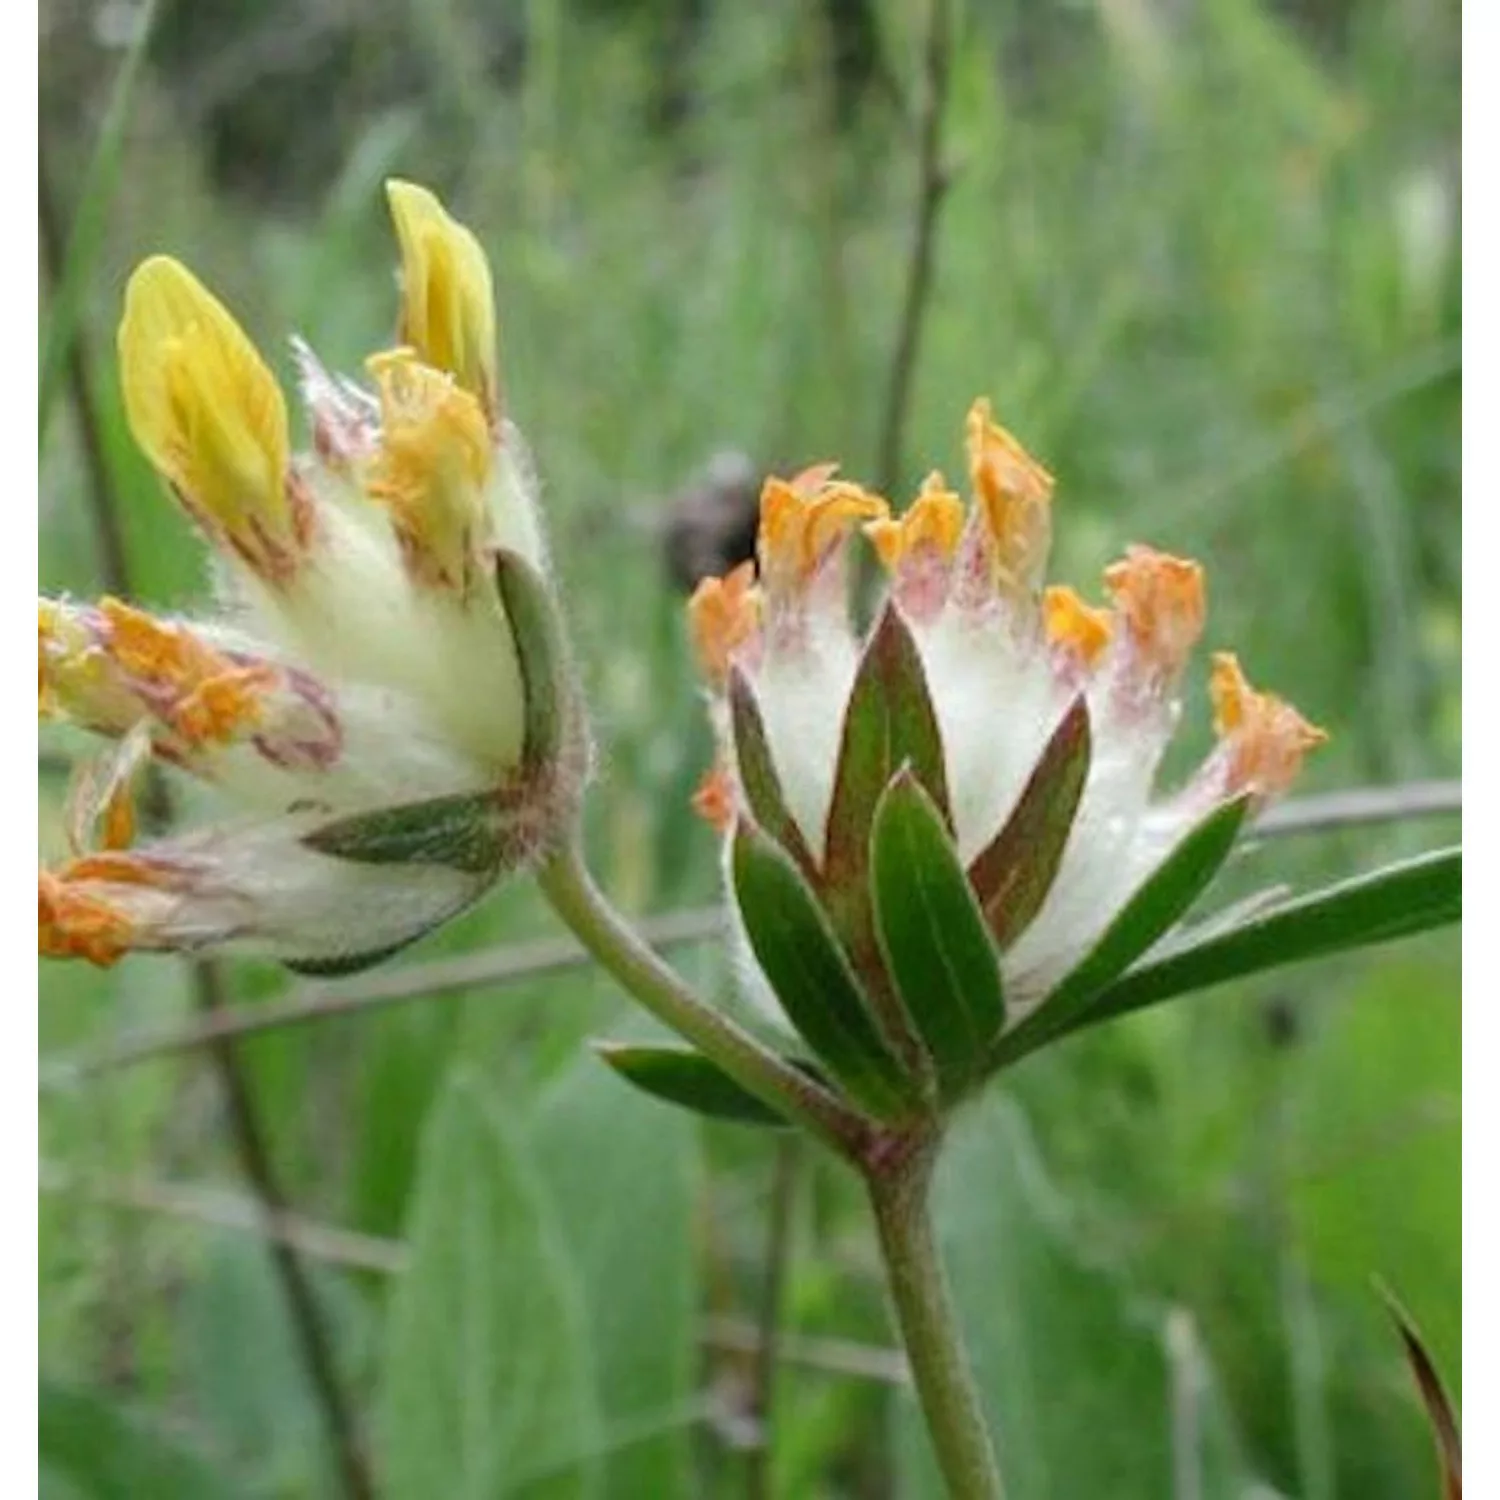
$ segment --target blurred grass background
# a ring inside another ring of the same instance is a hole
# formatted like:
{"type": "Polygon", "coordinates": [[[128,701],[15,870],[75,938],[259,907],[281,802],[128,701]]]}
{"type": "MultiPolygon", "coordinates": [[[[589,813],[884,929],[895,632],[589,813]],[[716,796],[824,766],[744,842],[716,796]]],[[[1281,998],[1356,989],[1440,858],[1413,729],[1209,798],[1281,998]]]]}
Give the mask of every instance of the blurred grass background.
{"type": "MultiPolygon", "coordinates": [[[[389,173],[429,182],[486,243],[495,268],[509,406],[533,445],[603,754],[589,815],[600,875],[626,907],[647,913],[715,899],[715,845],[686,805],[710,751],[662,543],[673,500],[721,449],[785,470],[825,457],[872,477],[912,234],[923,8],[884,0],[510,3],[162,0],[124,106],[108,106],[143,13],[119,0],[43,7],[40,70],[45,181],[57,222],[98,225],[76,263],[77,347],[97,402],[93,461],[72,378],[58,373],[41,452],[41,586],[86,595],[104,584],[92,501],[103,489],[121,520],[133,590],[156,605],[189,608],[206,595],[202,552],[128,440],[111,355],[123,280],[141,255],[169,249],[228,300],[283,376],[291,329],[346,371],[391,336],[394,250],[379,187],[389,173]]],[[[937,463],[959,472],[962,413],[978,392],[1059,476],[1056,576],[1086,582],[1132,538],[1203,558],[1210,571],[1210,636],[1333,732],[1308,789],[1459,773],[1459,8],[1455,0],[1080,0],[1043,6],[996,0],[962,8],[943,123],[951,165],[910,408],[902,488],[937,463]]],[[[948,1177],[943,1229],[1015,1495],[1399,1497],[1436,1492],[1428,1436],[1372,1273],[1407,1301],[1455,1385],[1459,1352],[1459,945],[1452,934],[1239,986],[1081,1038],[1024,1066],[967,1120],[948,1177]]],[[[349,1267],[342,1242],[315,1243],[316,1282],[370,1447],[394,1494],[739,1495],[755,1426],[753,1360],[730,1346],[758,1314],[774,1149],[760,1134],[705,1127],[625,1093],[580,1045],[640,1028],[608,982],[576,970],[258,1037],[240,1046],[282,1183],[300,1214],[416,1253],[410,1271],[349,1267]],[[472,1466],[471,1408],[506,1430],[502,1479],[472,1466]],[[462,1331],[505,1356],[458,1358],[462,1331]]],[[[152,1061],[44,1090],[41,1304],[45,1494],[322,1496],[338,1488],[261,1237],[213,1221],[247,1199],[202,1056],[152,1061]]],[[[772,1489],[779,1496],[933,1496],[908,1397],[892,1382],[787,1359],[774,1387],[772,1489]]],[[[855,1184],[810,1160],[799,1177],[784,1300],[787,1337],[892,1344],[855,1184]]],[[[142,958],[105,973],[52,965],[41,973],[43,1076],[51,1063],[190,1016],[186,971],[142,958]]],[[[1457,830],[1429,822],[1277,842],[1245,856],[1240,882],[1311,881],[1434,844],[1457,830]]],[[[518,885],[414,951],[413,962],[554,932],[535,895],[518,885]]],[[[43,732],[43,853],[55,853],[69,735],[43,732]]],[[[731,977],[715,944],[680,950],[688,974],[727,998],[731,977]]],[[[229,973],[236,1002],[273,1000],[287,978],[247,963],[229,973]]],[[[1201,677],[1192,683],[1179,767],[1208,743],[1201,677]]],[[[68,303],[44,288],[44,344],[68,303]]]]}

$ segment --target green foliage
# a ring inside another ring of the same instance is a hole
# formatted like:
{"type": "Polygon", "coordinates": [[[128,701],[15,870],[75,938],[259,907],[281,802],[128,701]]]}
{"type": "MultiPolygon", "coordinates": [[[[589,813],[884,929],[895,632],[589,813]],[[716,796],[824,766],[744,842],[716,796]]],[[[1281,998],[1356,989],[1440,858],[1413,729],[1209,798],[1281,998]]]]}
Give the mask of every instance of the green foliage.
{"type": "Polygon", "coordinates": [[[80,190],[78,211],[68,231],[66,245],[53,241],[63,227],[53,219],[46,224],[47,252],[59,267],[50,316],[46,324],[41,355],[38,400],[39,441],[45,443],[50,417],[62,384],[63,371],[72,351],[83,288],[101,251],[110,199],[119,186],[125,137],[133,95],[143,65],[157,10],[156,0],[149,0],[136,15],[134,36],[121,61],[80,190]]]}
{"type": "Polygon", "coordinates": [[[962,1093],[1005,1021],[1005,1004],[998,957],[940,811],[907,768],[891,781],[876,810],[871,837],[871,881],[878,934],[889,971],[936,1067],[940,1086],[953,1098],[962,1093]]]}
{"type": "Polygon", "coordinates": [[[869,840],[875,810],[895,774],[906,764],[947,821],[950,817],[942,741],[923,666],[910,631],[894,608],[886,608],[869,637],[850,695],[843,728],[828,819],[826,861],[830,879],[842,888],[863,890],[870,853],[869,840]]]}
{"type": "Polygon", "coordinates": [[[439,1005],[400,1008],[361,1023],[358,1070],[348,1087],[349,1110],[361,1125],[350,1146],[346,1175],[347,1201],[340,1216],[374,1234],[399,1238],[416,1175],[421,1126],[441,1085],[457,1019],[452,1008],[439,1005]]]}
{"type": "Polygon", "coordinates": [[[1288,1204],[1312,1274],[1358,1302],[1360,1322],[1376,1338],[1385,1332],[1369,1279],[1376,1274],[1400,1293],[1440,1365],[1456,1382],[1460,1368],[1460,1303],[1453,1293],[1460,1270],[1459,1112],[1452,1084],[1461,1063],[1461,1024],[1456,967],[1437,961],[1426,967],[1407,960],[1373,964],[1366,983],[1347,994],[1307,1047],[1289,1083],[1297,1162],[1303,1169],[1288,1204]],[[1371,1142],[1375,1149],[1359,1151],[1360,1142],[1371,1142]]]}
{"type": "Polygon", "coordinates": [[[878,1116],[899,1117],[907,1108],[911,1083],[884,1040],[860,981],[849,967],[815,897],[787,855],[756,828],[742,821],[734,838],[733,871],[735,897],[752,951],[781,1006],[813,1051],[854,1097],[878,1116]]]}
{"type": "MultiPolygon", "coordinates": [[[[195,1417],[217,1450],[231,1458],[239,1470],[269,1492],[318,1493],[337,1482],[315,1396],[266,1246],[244,1238],[224,1235],[210,1239],[178,1312],[177,1333],[195,1417]]],[[[362,1385],[359,1352],[368,1353],[372,1334],[368,1309],[340,1280],[313,1272],[313,1286],[343,1355],[339,1377],[355,1389],[362,1385]]]]}
{"type": "Polygon", "coordinates": [[[233,1500],[245,1492],[197,1452],[124,1407],[94,1393],[43,1381],[39,1394],[39,1453],[41,1473],[40,1494],[47,1500],[132,1500],[147,1494],[179,1497],[183,1500],[233,1500]]]}
{"type": "Polygon", "coordinates": [[[1196,937],[1189,930],[1155,961],[1137,967],[1105,991],[1086,1013],[1082,1024],[1092,1024],[1160,1001],[1274,967],[1406,937],[1459,921],[1461,913],[1461,854],[1455,849],[1440,851],[1365,874],[1290,901],[1279,902],[1243,921],[1196,937]]]}
{"type": "Polygon", "coordinates": [[[544,774],[553,767],[568,734],[568,719],[575,706],[566,700],[567,663],[555,603],[544,580],[521,555],[502,548],[497,556],[495,584],[512,630],[525,691],[524,763],[533,774],[544,774]]]}
{"type": "MultiPolygon", "coordinates": [[[[62,351],[81,352],[97,398],[99,450],[137,596],[166,608],[195,608],[209,579],[200,547],[128,438],[111,350],[125,274],[147,252],[177,253],[227,299],[283,376],[291,327],[344,371],[391,333],[393,247],[377,189],[388,172],[437,183],[495,259],[508,408],[535,450],[559,582],[602,749],[589,827],[604,881],[635,911],[709,901],[719,886],[714,844],[686,809],[712,746],[657,544],[668,501],[713,450],[734,445],[783,473],[824,458],[870,480],[910,239],[911,141],[893,100],[917,98],[918,7],[876,3],[877,81],[843,104],[821,6],[708,4],[669,66],[662,7],[527,6],[524,60],[507,72],[482,42],[497,7],[459,3],[363,11],[307,74],[276,75],[283,37],[205,36],[212,70],[137,63],[129,109],[107,107],[120,56],[62,12],[41,41],[48,171],[81,259],[45,300],[40,576],[47,591],[100,592],[90,470],[62,351]],[[214,88],[253,95],[256,120],[301,142],[257,157],[258,200],[220,185],[214,88]],[[394,95],[384,81],[395,57],[422,82],[394,95]],[[319,189],[330,138],[356,145],[319,189]],[[686,102],[662,128],[667,79],[686,102]]],[[[978,392],[1058,476],[1055,576],[1083,585],[1130,539],[1203,558],[1211,579],[1210,637],[1333,733],[1309,786],[1459,771],[1458,6],[1307,6],[1216,0],[1197,6],[967,6],[945,121],[951,164],[896,503],[936,464],[959,473],[961,413],[978,392]]],[[[1117,1493],[1107,1460],[1141,1493],[1172,1494],[1171,1361],[1203,1375],[1199,1456],[1205,1500],[1242,1493],[1252,1473],[1283,1494],[1400,1499],[1435,1488],[1429,1431],[1370,1274],[1400,1292],[1445,1374],[1460,1370],[1457,944],[1448,935],[1227,983],[1210,1006],[1164,1006],[1030,1057],[968,1119],[947,1179],[943,1231],[1017,1494],[1117,1493]]],[[[463,1456],[431,1404],[469,1379],[492,1392],[488,1436],[543,1388],[563,1403],[546,1490],[738,1496],[745,1357],[692,1351],[706,1315],[753,1319],[760,1293],[769,1134],[697,1122],[637,1097],[580,1049],[588,1035],[635,1037],[609,984],[558,973],[269,1036],[241,1047],[279,1172],[299,1213],[394,1242],[418,1231],[406,1276],[320,1274],[346,1378],[390,1480],[463,1456]],[[469,1320],[520,1319],[542,1356],[488,1370],[453,1356],[469,1320]],[[425,1352],[400,1374],[421,1416],[397,1471],[389,1385],[374,1399],[387,1329],[425,1352]],[[444,1080],[456,1058],[472,1079],[457,1102],[444,1080]],[[474,1235],[433,1250],[434,1223],[474,1235]],[[481,1300],[433,1282],[432,1260],[481,1300]]],[[[91,1198],[181,1179],[243,1194],[212,1069],[197,1060],[151,1063],[43,1096],[40,1267],[44,1458],[57,1496],[263,1492],[307,1500],[332,1492],[321,1428],[262,1247],[195,1221],[91,1198]]],[[[929,1494],[910,1408],[873,1381],[785,1363],[775,1413],[781,1495],[892,1495],[884,1458],[896,1430],[903,1457],[892,1500],[929,1494]]],[[[785,1296],[795,1334],[889,1344],[864,1208],[848,1180],[815,1170],[785,1296]]],[[[47,1059],[191,1017],[188,976],[167,960],[133,959],[106,973],[46,966],[39,1029],[47,1059]]],[[[1221,872],[1221,883],[1315,891],[1450,838],[1416,826],[1267,844],[1221,872]]],[[[554,934],[519,883],[413,949],[411,962],[554,934]]],[[[1168,785],[1207,741],[1200,679],[1192,678],[1168,785]]],[[[732,982],[718,945],[674,956],[727,1004],[732,982]]],[[[273,999],[282,971],[235,966],[236,1003],[273,999]]],[[[55,858],[62,775],[42,780],[44,847],[55,858]]],[[[183,816],[212,816],[212,801],[177,786],[183,816]]]]}
{"type": "Polygon", "coordinates": [[[309,848],[337,858],[376,865],[433,864],[476,875],[491,875],[516,862],[515,837],[507,838],[506,818],[493,793],[456,794],[388,807],[339,819],[320,826],[302,840],[309,848]]]}
{"type": "Polygon", "coordinates": [[[644,1092],[711,1118],[772,1127],[785,1127],[789,1122],[735,1082],[706,1057],[684,1046],[654,1046],[607,1043],[595,1047],[603,1062],[644,1092]]]}
{"type": "Polygon", "coordinates": [[[1244,821],[1249,803],[1243,798],[1217,807],[1184,835],[1118,912],[1090,952],[1066,976],[1036,1013],[999,1042],[995,1054],[998,1061],[1011,1061],[1064,1032],[1087,1011],[1092,1001],[1182,919],[1224,864],[1244,821]]]}
{"type": "Polygon", "coordinates": [[[465,1071],[452,1075],[426,1126],[415,1199],[407,1231],[413,1260],[389,1304],[379,1405],[382,1443],[390,1492],[398,1497],[443,1494],[484,1500],[523,1492],[560,1498],[598,1494],[599,1413],[582,1296],[556,1221],[514,1125],[504,1120],[486,1083],[465,1071]]]}
{"type": "Polygon", "coordinates": [[[642,1102],[620,1107],[620,1090],[592,1058],[582,1057],[537,1098],[520,1122],[506,1123],[494,1091],[466,1069],[452,1075],[428,1121],[409,1231],[413,1262],[391,1303],[382,1390],[383,1434],[390,1483],[395,1494],[691,1495],[689,1432],[699,1413],[694,1390],[694,1329],[698,1297],[689,1230],[696,1173],[692,1127],[642,1102]]]}
{"type": "Polygon", "coordinates": [[[1048,1051],[1010,1075],[1046,1152],[1054,1183],[1090,1256],[1135,1294],[1191,1310],[1243,1441],[1265,1479],[1284,1493],[1420,1493],[1432,1483],[1430,1443],[1412,1385],[1371,1282],[1372,1274],[1401,1287],[1443,1370],[1457,1370],[1460,1236],[1457,971],[1445,940],[1435,938],[1310,983],[1242,986],[1210,1006],[1172,1006],[1048,1051]]]}
{"type": "Polygon", "coordinates": [[[1391,1292],[1382,1287],[1382,1294],[1396,1326],[1432,1428],[1443,1481],[1445,1500],[1460,1500],[1462,1465],[1461,1440],[1456,1413],[1444,1385],[1419,1331],[1391,1292]]]}
{"type": "Polygon", "coordinates": [[[1015,806],[989,844],[974,857],[967,872],[996,943],[1005,950],[1016,940],[1039,912],[1057,874],[1087,778],[1091,759],[1091,738],[1086,702],[1081,696],[1072,703],[1043,750],[1015,806]]]}
{"type": "Polygon", "coordinates": [[[600,1445],[601,1495],[626,1500],[647,1495],[665,1500],[692,1500],[696,1493],[690,1439],[702,1407],[697,1395],[696,1327],[701,1291],[693,1253],[691,1213],[698,1184],[698,1151],[692,1121],[637,1098],[622,1103],[617,1082],[585,1053],[539,1098],[530,1129],[530,1143],[581,1287],[602,1423],[600,1445]]]}

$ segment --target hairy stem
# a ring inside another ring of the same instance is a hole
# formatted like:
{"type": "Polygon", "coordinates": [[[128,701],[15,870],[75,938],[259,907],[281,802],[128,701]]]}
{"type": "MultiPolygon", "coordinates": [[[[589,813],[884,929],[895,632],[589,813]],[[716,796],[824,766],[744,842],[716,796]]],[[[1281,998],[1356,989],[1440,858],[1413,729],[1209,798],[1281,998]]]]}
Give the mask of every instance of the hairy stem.
{"type": "Polygon", "coordinates": [[[539,886],[555,910],[587,950],[646,1010],[696,1047],[750,1093],[805,1128],[843,1157],[854,1158],[869,1136],[870,1124],[835,1096],[696,995],[673,970],[650,949],[594,883],[576,842],[571,842],[538,873],[539,886]]]}
{"type": "Polygon", "coordinates": [[[932,1445],[952,1500],[1004,1500],[1000,1472],[969,1366],[960,1330],[933,1235],[929,1201],[936,1142],[924,1144],[900,1162],[868,1171],[867,1183],[892,1300],[932,1445]]]}

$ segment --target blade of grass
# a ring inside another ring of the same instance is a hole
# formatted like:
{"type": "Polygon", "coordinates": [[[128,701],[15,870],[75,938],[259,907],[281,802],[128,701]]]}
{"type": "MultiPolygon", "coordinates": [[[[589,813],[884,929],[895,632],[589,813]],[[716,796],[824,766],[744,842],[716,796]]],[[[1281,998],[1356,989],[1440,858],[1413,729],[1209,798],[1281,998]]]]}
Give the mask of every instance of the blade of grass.
{"type": "Polygon", "coordinates": [[[746,1500],[770,1500],[773,1494],[772,1459],[776,1375],[781,1355],[781,1344],[787,1274],[792,1251],[795,1203],[800,1178],[801,1142],[793,1135],[779,1141],[771,1189],[761,1285],[761,1300],[748,1403],[749,1414],[756,1427],[755,1442],[747,1453],[746,1500]]]}
{"type": "Polygon", "coordinates": [[[1245,445],[1210,475],[1188,481],[1169,493],[1162,507],[1165,514],[1182,514],[1216,505],[1241,487],[1263,478],[1326,438],[1368,418],[1388,406],[1462,369],[1462,348],[1459,340],[1444,340],[1392,365],[1378,377],[1330,392],[1297,414],[1296,420],[1245,445]]]}
{"type": "Polygon", "coordinates": [[[44,448],[51,413],[61,387],[78,321],[79,301],[103,240],[107,211],[118,182],[125,131],[131,102],[155,20],[156,0],[145,0],[137,19],[136,30],[118,70],[94,148],[84,175],[61,263],[61,274],[53,288],[42,348],[38,396],[39,452],[44,448]]]}

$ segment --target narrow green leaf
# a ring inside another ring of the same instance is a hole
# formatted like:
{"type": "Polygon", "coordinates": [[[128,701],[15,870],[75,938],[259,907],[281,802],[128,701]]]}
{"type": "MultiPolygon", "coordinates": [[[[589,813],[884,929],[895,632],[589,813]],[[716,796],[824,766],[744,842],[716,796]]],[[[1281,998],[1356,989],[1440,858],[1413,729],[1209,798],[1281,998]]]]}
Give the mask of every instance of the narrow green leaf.
{"type": "Polygon", "coordinates": [[[790,1122],[745,1090],[704,1055],[686,1047],[605,1042],[593,1044],[596,1052],[611,1069],[647,1094],[710,1118],[763,1126],[786,1127],[790,1122]]]}
{"type": "Polygon", "coordinates": [[[1286,964],[1408,936],[1461,919],[1461,851],[1455,847],[1398,863],[1283,903],[1231,929],[1194,941],[1191,931],[1171,953],[1127,973],[1100,996],[1074,1025],[1090,1025],[1188,992],[1286,964]]]}
{"type": "Polygon", "coordinates": [[[53,287],[41,354],[38,401],[39,451],[45,446],[51,412],[61,385],[77,326],[84,285],[97,260],[104,240],[108,208],[117,185],[131,99],[147,52],[147,44],[154,27],[158,0],[147,0],[133,15],[134,35],[116,73],[110,99],[77,198],[77,207],[61,257],[61,276],[53,287]]]}
{"type": "Polygon", "coordinates": [[[1219,870],[1231,850],[1248,809],[1248,799],[1240,798],[1217,807],[1190,831],[1125,904],[1094,947],[1032,1015],[1001,1040],[991,1057],[993,1067],[1011,1062],[1078,1025],[1098,995],[1180,919],[1219,870]]]}
{"type": "Polygon", "coordinates": [[[364,864],[433,864],[477,875],[497,874],[517,862],[527,848],[527,842],[512,828],[495,792],[455,794],[345,817],[321,826],[301,840],[306,846],[326,855],[364,864]]]}
{"type": "Polygon", "coordinates": [[[811,874],[815,868],[812,854],[800,829],[787,808],[778,775],[773,762],[763,720],[752,688],[741,669],[733,668],[730,673],[728,691],[738,776],[751,813],[762,829],[788,852],[805,873],[811,874]]]}
{"type": "Polygon", "coordinates": [[[564,746],[571,704],[571,671],[559,623],[557,609],[549,587],[534,567],[519,554],[501,547],[496,554],[496,586],[513,635],[525,693],[524,762],[532,773],[553,766],[564,746]]]}
{"type": "Polygon", "coordinates": [[[888,604],[869,637],[846,708],[825,839],[824,861],[815,883],[832,928],[861,981],[880,1034],[887,1046],[913,1073],[927,1064],[920,1040],[887,973],[876,932],[869,877],[870,839],[876,805],[896,772],[907,763],[951,826],[942,741],[918,650],[900,613],[888,604]]]}
{"type": "Polygon", "coordinates": [[[1009,817],[989,845],[974,858],[967,873],[990,930],[1002,950],[1008,948],[1034,919],[1053,884],[1087,779],[1091,757],[1091,733],[1086,701],[1081,694],[1070,706],[1049,741],[1009,817]]]}
{"type": "Polygon", "coordinates": [[[412,1263],[391,1294],[378,1408],[387,1492],[393,1496],[537,1497],[576,1500],[595,1494],[596,1463],[574,1460],[599,1448],[599,1420],[575,1263],[524,1141],[496,1109],[477,1076],[460,1071],[450,1077],[425,1129],[409,1233],[412,1263]],[[545,1482],[527,1482],[538,1471],[550,1472],[545,1482]]]}
{"type": "Polygon", "coordinates": [[[901,770],[883,797],[876,812],[872,846],[872,885],[878,932],[890,973],[933,1060],[945,1094],[958,1095],[983,1067],[987,1050],[1002,1029],[1005,1012],[999,960],[941,814],[908,769],[901,770]]]}
{"type": "Polygon", "coordinates": [[[1436,1367],[1414,1322],[1389,1288],[1378,1282],[1377,1287],[1396,1326],[1423,1402],[1436,1445],[1442,1479],[1444,1500],[1462,1500],[1462,1465],[1460,1432],[1452,1404],[1436,1367]]]}
{"type": "Polygon", "coordinates": [[[899,1064],[887,1049],[869,1011],[859,983],[851,971],[810,889],[788,856],[760,830],[742,818],[733,843],[733,874],[736,898],[753,952],[786,1014],[814,1052],[854,1097],[883,1118],[906,1114],[910,1089],[899,1064]]]}
{"type": "Polygon", "coordinates": [[[907,761],[947,821],[951,821],[942,742],[918,649],[898,611],[888,604],[871,635],[859,667],[846,711],[827,828],[824,865],[833,884],[862,879],[867,864],[870,830],[876,805],[895,772],[907,761]]]}

